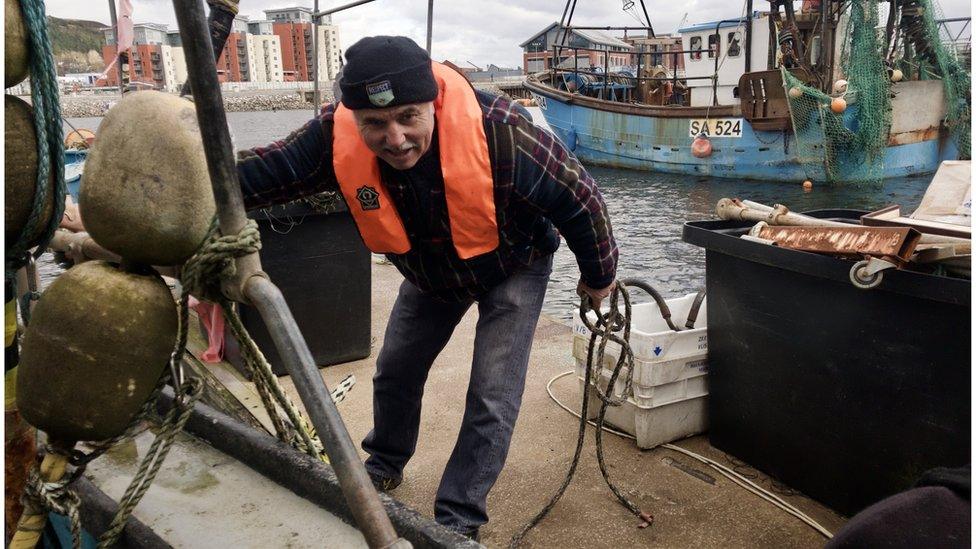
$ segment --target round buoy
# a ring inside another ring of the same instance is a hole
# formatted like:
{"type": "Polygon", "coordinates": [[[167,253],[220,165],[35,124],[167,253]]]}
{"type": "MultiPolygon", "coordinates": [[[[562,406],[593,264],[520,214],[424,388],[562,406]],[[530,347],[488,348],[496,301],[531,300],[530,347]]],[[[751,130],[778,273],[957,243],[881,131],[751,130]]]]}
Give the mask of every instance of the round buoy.
{"type": "Polygon", "coordinates": [[[788,92],[790,97],[795,99],[800,98],[803,94],[803,93],[802,89],[796,86],[790,88],[789,92],[788,92]]]}
{"type": "Polygon", "coordinates": [[[837,97],[832,100],[830,105],[831,111],[836,114],[840,114],[844,112],[847,108],[847,104],[845,100],[841,97],[837,97]]]}
{"type": "Polygon", "coordinates": [[[833,85],[833,94],[841,94],[846,93],[848,86],[848,81],[843,79],[838,79],[833,85]]]}
{"type": "Polygon", "coordinates": [[[88,156],[81,186],[79,204],[88,232],[99,245],[125,258],[150,265],[174,265],[183,263],[195,252],[205,237],[215,211],[215,206],[201,137],[193,104],[187,100],[155,90],[128,94],[106,114],[88,156]]]}
{"type": "Polygon", "coordinates": [[[693,141],[691,148],[692,155],[698,158],[708,158],[712,153],[712,146],[710,140],[703,134],[699,134],[693,141]]]}
{"type": "Polygon", "coordinates": [[[146,274],[125,273],[107,262],[93,261],[77,265],[60,275],[47,289],[33,311],[31,321],[25,332],[17,379],[17,398],[21,413],[29,423],[56,439],[70,441],[107,439],[122,433],[153,391],[173,351],[177,335],[177,309],[170,290],[160,276],[151,270],[146,274]]]}
{"type": "Polygon", "coordinates": [[[891,73],[891,81],[894,82],[900,82],[903,78],[903,73],[902,71],[898,69],[894,69],[891,73]]]}
{"type": "MultiPolygon", "coordinates": [[[[38,164],[37,143],[33,111],[25,101],[10,95],[5,95],[5,149],[4,153],[5,225],[6,246],[12,246],[26,225],[32,210],[38,175],[38,164]]],[[[53,170],[51,170],[47,200],[43,206],[42,217],[35,231],[28,237],[29,245],[36,244],[36,240],[44,233],[53,213],[53,170]]]]}
{"type": "Polygon", "coordinates": [[[802,183],[802,187],[804,191],[811,191],[813,188],[813,184],[811,180],[806,180],[802,183]]]}
{"type": "Polygon", "coordinates": [[[16,85],[24,80],[28,74],[28,36],[19,0],[5,0],[5,87],[8,88],[16,85]]]}
{"type": "Polygon", "coordinates": [[[67,134],[64,140],[65,147],[69,149],[84,149],[90,147],[95,138],[95,133],[88,129],[83,128],[81,129],[72,131],[67,134]]]}

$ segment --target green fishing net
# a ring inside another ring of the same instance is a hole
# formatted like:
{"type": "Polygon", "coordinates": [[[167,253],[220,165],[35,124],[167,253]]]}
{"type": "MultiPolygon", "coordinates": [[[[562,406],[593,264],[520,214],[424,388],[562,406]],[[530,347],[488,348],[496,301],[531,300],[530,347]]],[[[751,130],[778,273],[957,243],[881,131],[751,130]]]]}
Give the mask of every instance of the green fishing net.
{"type": "MultiPolygon", "coordinates": [[[[812,169],[807,177],[834,182],[880,182],[884,175],[884,158],[892,120],[890,76],[884,62],[885,43],[883,29],[879,29],[879,3],[873,0],[850,0],[845,37],[843,25],[838,29],[838,39],[845,39],[841,57],[842,72],[848,83],[844,98],[849,107],[839,115],[831,110],[832,97],[814,86],[808,85],[784,68],[782,74],[789,103],[799,161],[812,169]],[[822,165],[822,174],[815,170],[822,165]]],[[[960,158],[969,159],[970,152],[970,74],[940,39],[933,0],[909,0],[901,3],[900,33],[905,48],[894,67],[902,68],[906,78],[940,78],[944,83],[947,111],[944,123],[958,147],[960,158]]]]}
{"type": "MultiPolygon", "coordinates": [[[[901,29],[903,33],[910,42],[917,74],[922,79],[942,79],[944,88],[947,110],[945,124],[957,146],[960,159],[971,159],[971,75],[965,64],[958,59],[954,52],[941,40],[937,20],[943,18],[938,5],[931,0],[911,0],[904,3],[902,8],[901,29]]],[[[913,60],[906,54],[905,64],[913,67],[913,60]]]]}

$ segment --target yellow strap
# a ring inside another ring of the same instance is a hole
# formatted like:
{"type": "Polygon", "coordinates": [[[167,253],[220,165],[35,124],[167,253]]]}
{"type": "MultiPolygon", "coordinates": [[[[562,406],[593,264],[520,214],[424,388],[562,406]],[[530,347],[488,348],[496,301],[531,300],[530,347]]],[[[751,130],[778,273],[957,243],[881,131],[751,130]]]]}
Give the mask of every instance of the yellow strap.
{"type": "Polygon", "coordinates": [[[14,342],[17,328],[16,313],[16,299],[12,299],[5,303],[5,347],[10,347],[14,342]]]}
{"type": "Polygon", "coordinates": [[[15,367],[5,372],[4,381],[4,406],[5,412],[15,411],[17,409],[16,402],[16,389],[17,367],[15,367]]]}

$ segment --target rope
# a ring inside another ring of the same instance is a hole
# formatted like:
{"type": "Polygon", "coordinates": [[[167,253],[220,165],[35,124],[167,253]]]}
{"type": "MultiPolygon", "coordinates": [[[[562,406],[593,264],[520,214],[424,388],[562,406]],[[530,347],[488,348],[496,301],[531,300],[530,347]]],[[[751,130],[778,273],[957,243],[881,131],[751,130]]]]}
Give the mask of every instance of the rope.
{"type": "MultiPolygon", "coordinates": [[[[775,494],[769,492],[751,480],[759,477],[757,473],[745,474],[738,470],[742,466],[748,466],[733,457],[726,455],[727,459],[733,464],[732,468],[674,444],[666,443],[659,447],[685,454],[709,466],[741,487],[768,501],[777,507],[796,517],[829,539],[833,537],[832,533],[804,513],[775,494]]],[[[561,378],[574,374],[574,369],[558,374],[550,379],[546,386],[547,392],[551,400],[564,410],[578,418],[582,416],[562,402],[552,393],[552,384],[561,378]]],[[[604,425],[602,430],[630,440],[636,440],[636,436],[610,428],[604,425]]],[[[797,494],[793,491],[788,489],[782,495],[792,496],[797,494]]],[[[596,422],[589,419],[588,424],[597,427],[596,422]]],[[[772,480],[775,492],[777,483],[772,480]]]]}
{"type": "MultiPolygon", "coordinates": [[[[594,375],[594,364],[603,364],[607,344],[612,341],[620,346],[621,351],[607,385],[608,391],[614,387],[623,367],[627,367],[624,396],[630,392],[633,380],[634,356],[629,344],[632,313],[630,298],[624,284],[618,284],[610,297],[609,312],[605,314],[597,312],[597,323],[592,323],[587,314],[590,309],[587,297],[581,300],[579,312],[581,319],[591,332],[588,348],[585,376],[588,386],[594,375]],[[622,295],[624,311],[621,316],[618,304],[622,295]],[[623,330],[622,337],[616,334],[623,330]]],[[[586,418],[589,402],[589,391],[584,391],[581,409],[577,443],[572,463],[562,484],[546,505],[511,539],[510,548],[514,549],[520,545],[528,532],[542,521],[555,506],[570,484],[577,468],[583,447],[587,422],[586,418]]],[[[622,402],[603,392],[597,385],[596,394],[602,402],[596,422],[596,443],[598,463],[605,482],[621,504],[642,520],[640,527],[645,528],[652,524],[653,516],[643,511],[627,498],[611,479],[605,463],[601,436],[604,429],[605,414],[608,406],[619,406],[622,402]]]]}
{"type": "Polygon", "coordinates": [[[34,123],[37,140],[38,171],[32,208],[26,224],[12,245],[6,249],[5,268],[8,277],[24,264],[31,243],[29,237],[40,229],[44,207],[48,200],[48,184],[53,178],[53,212],[38,241],[34,257],[38,257],[43,253],[59,224],[64,210],[66,186],[64,180],[64,166],[60,103],[52,50],[47,30],[44,0],[19,1],[28,32],[29,52],[29,66],[34,123]],[[49,170],[54,167],[53,177],[49,170]]]}
{"type": "MultiPolygon", "coordinates": [[[[146,420],[152,416],[156,401],[164,386],[170,382],[171,374],[167,372],[162,375],[153,392],[122,434],[107,440],[89,444],[92,450],[87,454],[77,449],[48,445],[46,453],[61,457],[73,467],[72,471],[51,482],[43,481],[39,465],[35,464],[31,470],[22,500],[27,514],[42,515],[48,510],[67,516],[72,531],[73,547],[77,549],[81,547],[80,499],[69,486],[83,474],[89,463],[123,440],[135,437],[147,428],[146,420]]],[[[163,420],[158,433],[133,480],[120,501],[120,506],[108,529],[99,539],[99,548],[106,548],[114,546],[134,508],[145,494],[158,472],[176,436],[182,429],[189,417],[194,404],[202,393],[203,385],[197,378],[191,378],[177,388],[177,398],[174,406],[163,420]]],[[[31,528],[18,526],[18,530],[31,530],[31,528]]],[[[38,526],[43,529],[43,521],[38,526]]]]}
{"type": "MultiPolygon", "coordinates": [[[[120,500],[119,508],[109,527],[99,538],[98,549],[106,549],[114,546],[125,527],[129,517],[151,485],[163,463],[176,437],[182,430],[191,415],[194,404],[202,394],[203,385],[199,378],[188,378],[178,389],[174,404],[163,420],[159,431],[140,465],[139,469],[120,500]]],[[[154,397],[148,402],[156,402],[154,397]]],[[[163,378],[170,378],[169,373],[163,378]]]]}
{"type": "Polygon", "coordinates": [[[234,276],[236,272],[235,259],[259,251],[261,247],[259,231],[255,220],[249,220],[237,235],[218,235],[216,217],[206,239],[198,252],[185,263],[181,279],[185,296],[191,294],[220,305],[233,335],[240,344],[242,358],[250,371],[261,399],[268,413],[279,440],[323,461],[328,461],[324,448],[310,424],[284,392],[267,360],[246,330],[233,303],[222,295],[219,284],[221,278],[234,276]],[[287,417],[286,423],[277,408],[282,409],[287,417]]]}
{"type": "MultiPolygon", "coordinates": [[[[66,516],[69,520],[73,541],[73,548],[79,549],[81,545],[80,500],[77,494],[72,491],[67,487],[78,477],[74,475],[66,475],[59,479],[49,482],[45,481],[42,477],[39,466],[35,463],[30,471],[24,491],[21,499],[24,506],[23,516],[31,515],[44,517],[48,511],[53,511],[66,516]]],[[[18,531],[39,532],[44,529],[45,521],[39,521],[27,526],[23,521],[18,526],[18,531]]],[[[64,459],[68,457],[70,450],[59,447],[47,445],[47,453],[64,459]]]]}

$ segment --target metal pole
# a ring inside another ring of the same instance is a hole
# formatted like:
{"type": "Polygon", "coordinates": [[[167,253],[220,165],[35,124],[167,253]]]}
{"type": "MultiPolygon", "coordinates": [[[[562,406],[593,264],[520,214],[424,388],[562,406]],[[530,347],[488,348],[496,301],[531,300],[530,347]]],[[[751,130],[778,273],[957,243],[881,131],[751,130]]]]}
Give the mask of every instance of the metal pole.
{"type": "MultiPolygon", "coordinates": [[[[261,270],[258,255],[252,254],[237,261],[237,284],[225,284],[224,291],[231,299],[253,303],[261,314],[315,428],[322,440],[357,525],[370,547],[410,547],[410,543],[398,537],[367,474],[324,382],[280,292],[261,270]]],[[[242,193],[237,178],[234,157],[220,90],[208,27],[201,0],[174,0],[174,6],[186,56],[188,77],[194,92],[194,100],[215,198],[220,227],[222,234],[236,234],[243,228],[246,218],[242,193]]]]}
{"type": "MultiPolygon", "coordinates": [[[[312,26],[313,34],[312,38],[313,50],[313,115],[318,116],[319,107],[321,103],[319,84],[319,42],[318,38],[319,30],[318,25],[319,17],[312,17],[312,26]]],[[[313,12],[317,14],[319,5],[319,0],[314,0],[313,12]]]]}
{"type": "Polygon", "coordinates": [[[747,0],[747,10],[745,36],[745,52],[746,56],[745,61],[745,67],[744,72],[748,74],[751,70],[752,36],[753,4],[753,0],[747,0]]]}
{"type": "Polygon", "coordinates": [[[426,49],[429,56],[431,54],[432,42],[433,9],[434,0],[428,0],[427,28],[427,34],[426,49]]]}
{"type": "Polygon", "coordinates": [[[375,1],[376,0],[357,0],[357,1],[347,4],[336,7],[331,9],[313,13],[313,17],[317,18],[328,15],[354,7],[375,1]]]}
{"type": "Polygon", "coordinates": [[[113,37],[116,47],[116,69],[120,96],[123,92],[123,76],[120,55],[118,37],[118,24],[115,4],[115,0],[108,0],[113,37]]]}

